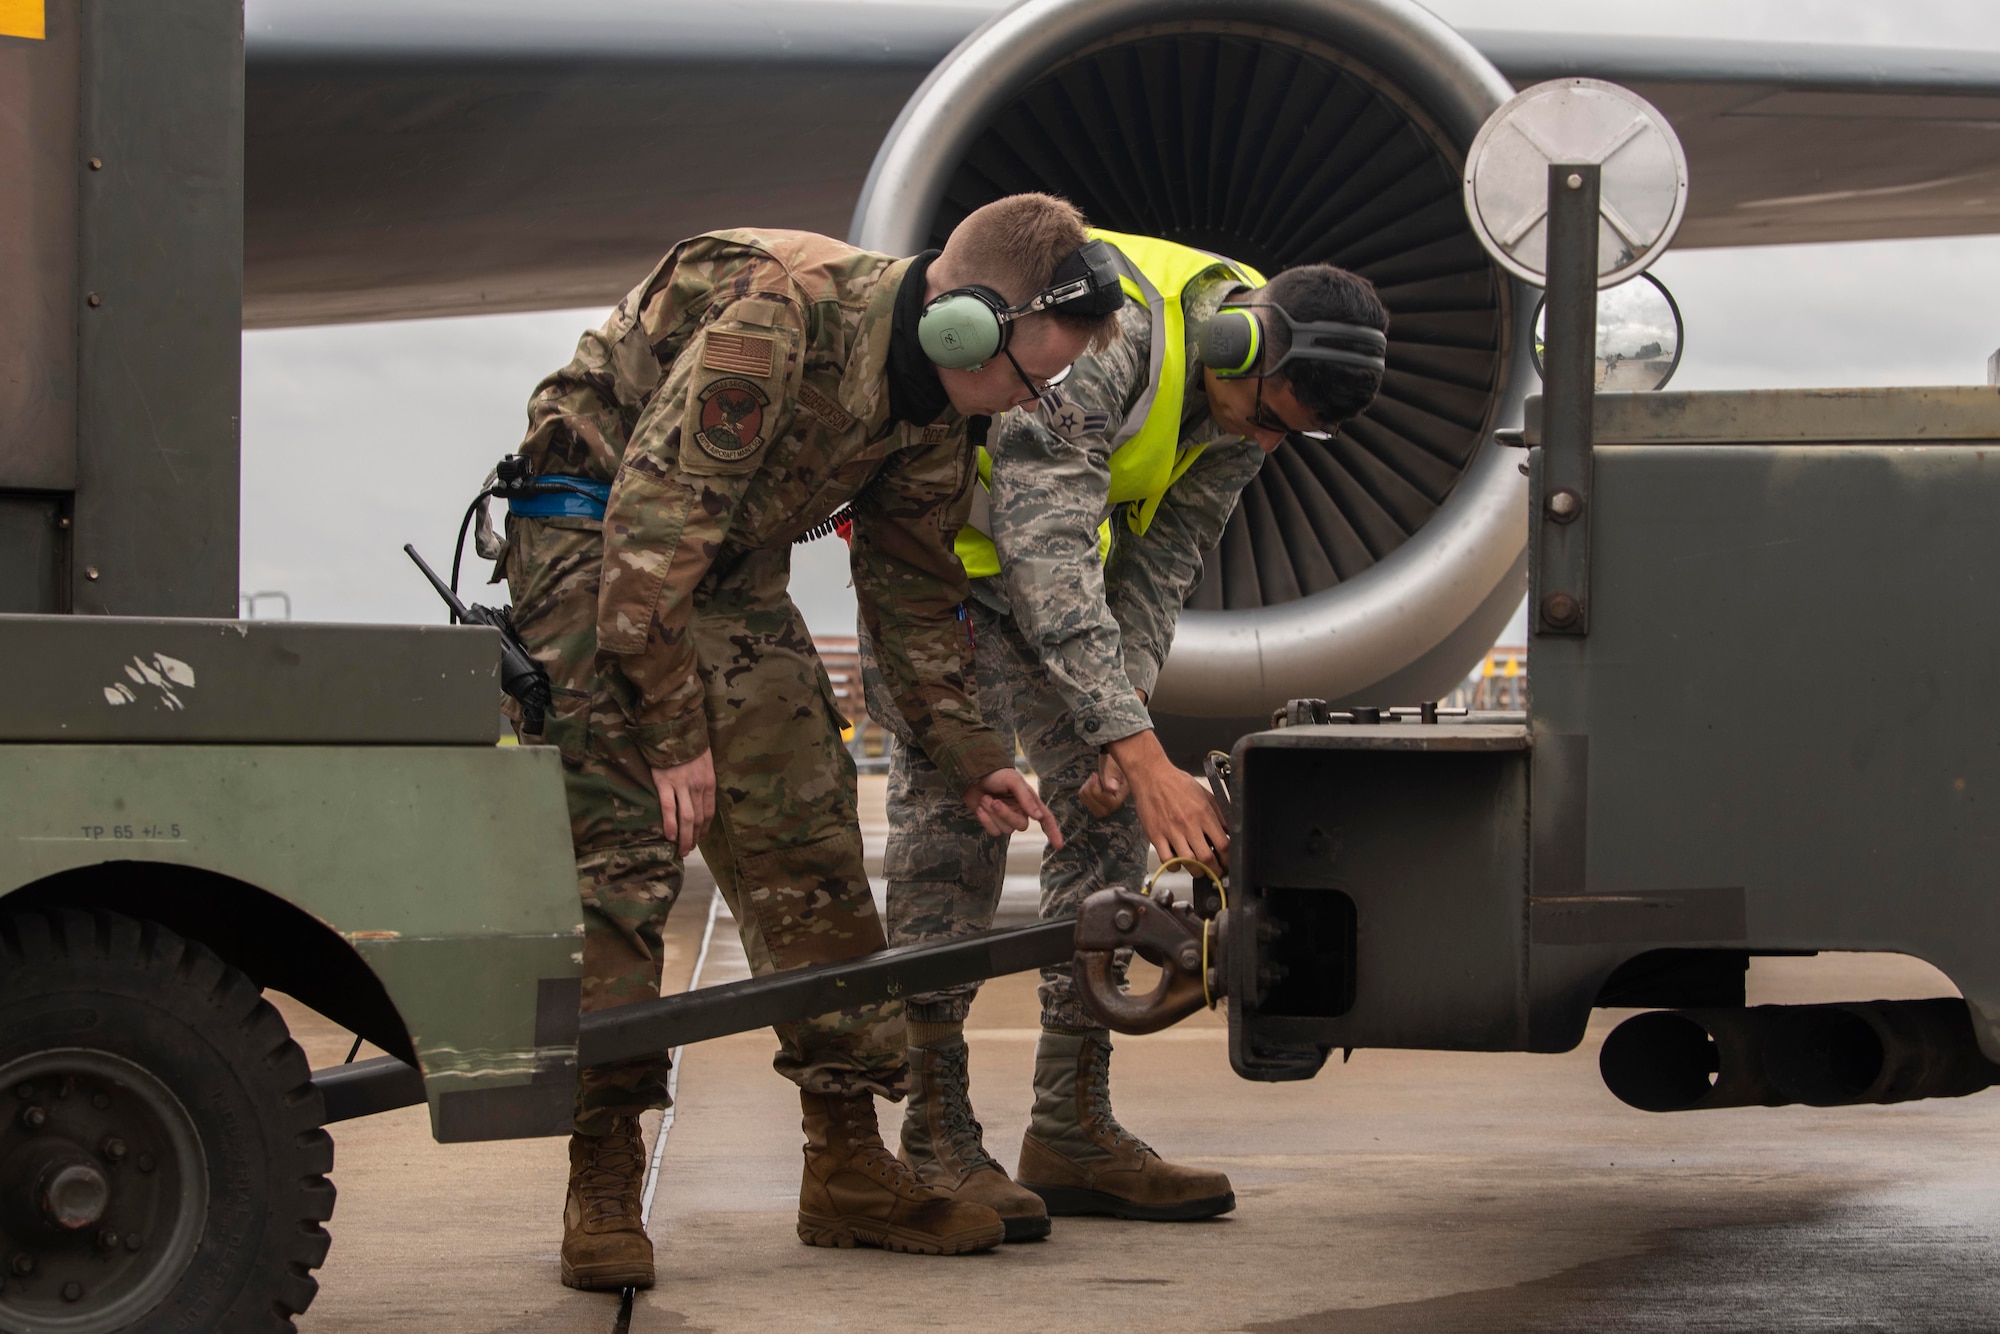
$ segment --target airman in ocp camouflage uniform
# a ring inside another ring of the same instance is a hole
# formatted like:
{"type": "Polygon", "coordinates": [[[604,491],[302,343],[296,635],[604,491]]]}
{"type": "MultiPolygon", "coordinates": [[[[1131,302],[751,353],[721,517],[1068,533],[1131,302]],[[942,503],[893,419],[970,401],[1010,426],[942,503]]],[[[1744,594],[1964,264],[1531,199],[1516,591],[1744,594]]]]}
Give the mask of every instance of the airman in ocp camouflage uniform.
{"type": "MultiPolygon", "coordinates": [[[[865,954],[885,944],[862,865],[853,773],[826,676],[787,588],[790,543],[851,504],[854,584],[898,716],[996,831],[1046,815],[971,699],[958,608],[966,587],[950,543],[970,504],[963,414],[1000,411],[1027,391],[994,375],[945,381],[915,349],[914,324],[941,272],[933,254],[902,261],[804,233],[725,231],[680,244],[533,394],[523,452],[536,471],[610,484],[602,518],[511,513],[502,561],[520,635],[550,673],[555,701],[538,740],[561,750],[585,921],[582,1009],[593,1012],[657,994],[664,920],[681,886],[682,858],[699,841],[758,973],[865,954]]],[[[808,1138],[799,1235],[810,1243],[955,1253],[994,1245],[1002,1232],[992,1212],[921,1185],[880,1146],[872,1097],[900,1098],[906,1080],[900,1012],[889,1002],[783,1026],[776,1068],[801,1086],[808,1138]]],[[[603,1289],[652,1283],[652,1251],[637,1212],[645,1159],[636,1116],[667,1103],[665,1056],[581,1072],[563,1250],[564,1282],[603,1289]]],[[[1019,343],[1023,358],[1054,371],[1084,343],[1046,318],[1019,343]]]]}
{"type": "MultiPolygon", "coordinates": [[[[1083,898],[1106,886],[1141,887],[1149,837],[1162,856],[1225,857],[1227,836],[1194,779],[1166,762],[1146,709],[1185,600],[1263,456],[1295,431],[1326,432],[1367,406],[1381,375],[1342,367],[1331,393],[1323,370],[1224,380],[1201,361],[1200,332],[1225,302],[1284,303],[1293,317],[1387,329],[1387,316],[1367,282],[1324,265],[1290,271],[1268,287],[1247,267],[1158,240],[1097,232],[1121,251],[1129,276],[1117,343],[1080,361],[1059,388],[1001,419],[992,438],[987,493],[957,547],[973,578],[974,667],[981,714],[1017,737],[1068,840],[1043,858],[1041,916],[1073,915],[1083,898]]],[[[1108,1034],[1077,1000],[1067,966],[1043,970],[1034,1109],[1013,1184],[985,1150],[969,1103],[963,1026],[976,986],[909,998],[913,1089],[903,1128],[903,1153],[923,1177],[990,1204],[1012,1225],[1044,1204],[1050,1214],[1098,1213],[1157,1220],[1202,1218],[1234,1207],[1226,1175],[1167,1163],[1114,1119],[1108,1098],[1108,1034]]],[[[957,811],[922,740],[896,723],[876,660],[863,661],[871,711],[893,733],[886,871],[892,945],[945,938],[990,927],[1005,875],[1007,838],[989,836],[957,811]]]]}
{"type": "MultiPolygon", "coordinates": [[[[1151,695],[1186,595],[1263,455],[1238,435],[1224,433],[1199,398],[1191,394],[1181,444],[1203,454],[1176,482],[1145,535],[1113,522],[1107,559],[1098,559],[1110,441],[1146,383],[1151,335],[1147,310],[1134,301],[1120,315],[1120,338],[1109,350],[1081,359],[1070,376],[1041,403],[1003,416],[991,444],[991,538],[1007,554],[1001,575],[974,580],[971,607],[979,704],[988,721],[1015,732],[1068,839],[1043,866],[1044,917],[1065,915],[1097,888],[1142,885],[1148,842],[1130,803],[1099,819],[1080,805],[1081,788],[1100,767],[1100,745],[1152,728],[1143,698],[1151,695]]],[[[928,753],[898,743],[892,758],[890,859],[892,936],[898,944],[953,935],[991,917],[988,883],[1004,872],[1006,841],[978,836],[958,845],[965,824],[934,803],[928,753]]],[[[1041,991],[1045,1017],[1068,1028],[1094,1027],[1075,998],[1066,966],[1045,970],[1041,991]]],[[[1187,292],[1190,321],[1203,319],[1240,281],[1220,269],[1187,292]]],[[[911,1014],[962,1019],[978,985],[965,984],[939,1014],[934,1000],[911,1014]]]]}

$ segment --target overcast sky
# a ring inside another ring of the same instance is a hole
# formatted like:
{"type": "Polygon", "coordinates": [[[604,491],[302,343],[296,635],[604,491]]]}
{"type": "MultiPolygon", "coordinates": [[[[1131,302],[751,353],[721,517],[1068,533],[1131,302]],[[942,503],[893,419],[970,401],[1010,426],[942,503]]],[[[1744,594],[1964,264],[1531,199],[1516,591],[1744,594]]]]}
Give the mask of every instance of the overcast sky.
{"type": "Polygon", "coordinates": [[[2000,49],[2000,9],[1990,0],[1652,0],[1648,3],[1605,4],[1597,0],[1421,0],[1431,10],[1458,27],[1682,36],[1950,48],[2000,49]]]}
{"type": "MultiPolygon", "coordinates": [[[[525,398],[539,377],[568,360],[578,332],[602,318],[599,310],[249,332],[244,335],[242,588],[289,592],[296,619],[434,621],[442,609],[399,550],[411,540],[442,570],[463,507],[492,463],[521,439],[525,398]]],[[[1677,295],[1689,333],[1676,389],[1984,382],[1986,357],[2000,345],[2000,237],[1669,253],[1653,270],[1677,295]]],[[[1583,0],[1433,0],[1432,9],[1459,25],[2000,49],[2000,0],[1689,0],[1621,7],[1583,0]]],[[[816,632],[852,633],[843,547],[829,540],[798,549],[793,592],[816,632]]]]}

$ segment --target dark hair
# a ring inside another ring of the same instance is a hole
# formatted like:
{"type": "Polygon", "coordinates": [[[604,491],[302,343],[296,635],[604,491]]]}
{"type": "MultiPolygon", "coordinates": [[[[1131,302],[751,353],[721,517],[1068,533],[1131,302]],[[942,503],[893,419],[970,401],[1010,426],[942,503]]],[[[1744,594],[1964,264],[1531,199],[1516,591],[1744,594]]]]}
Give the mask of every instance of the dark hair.
{"type": "MultiPolygon", "coordinates": [[[[1310,264],[1286,269],[1273,278],[1255,298],[1281,307],[1295,322],[1328,321],[1362,325],[1388,333],[1390,315],[1368,279],[1329,264],[1310,264]]],[[[1294,361],[1279,371],[1277,377],[1287,382],[1300,403],[1330,430],[1365,411],[1381,387],[1382,373],[1370,369],[1320,361],[1294,361]]],[[[1291,335],[1281,319],[1266,323],[1267,344],[1264,362],[1271,365],[1289,349],[1291,335]]]]}

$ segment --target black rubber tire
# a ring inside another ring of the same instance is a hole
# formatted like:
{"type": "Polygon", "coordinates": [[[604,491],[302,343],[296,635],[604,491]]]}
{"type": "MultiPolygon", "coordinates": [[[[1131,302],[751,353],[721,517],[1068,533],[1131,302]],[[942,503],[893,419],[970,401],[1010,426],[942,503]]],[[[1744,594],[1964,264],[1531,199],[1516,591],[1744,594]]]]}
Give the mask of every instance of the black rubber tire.
{"type": "MultiPolygon", "coordinates": [[[[178,1098],[206,1159],[208,1203],[198,1247],[165,1297],[118,1328],[137,1330],[290,1331],[318,1290],[312,1271],[324,1261],[331,1240],[323,1226],[335,1202],[332,1140],[322,1127],[323,1105],[303,1052],[254,982],[203,947],[149,922],[106,912],[34,910],[0,915],[0,1066],[56,1048],[102,1052],[139,1066],[178,1098]]],[[[16,1095],[0,1088],[0,1114],[15,1116],[16,1095]]]]}

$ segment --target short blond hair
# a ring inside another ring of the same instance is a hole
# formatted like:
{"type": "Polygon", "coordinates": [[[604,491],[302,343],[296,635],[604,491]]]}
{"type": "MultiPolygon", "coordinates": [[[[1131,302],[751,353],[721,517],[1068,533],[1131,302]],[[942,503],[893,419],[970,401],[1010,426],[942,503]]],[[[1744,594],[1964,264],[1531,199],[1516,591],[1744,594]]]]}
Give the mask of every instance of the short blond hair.
{"type": "MultiPolygon", "coordinates": [[[[951,231],[940,258],[954,284],[988,286],[1000,293],[1012,305],[1022,304],[1051,285],[1057,268],[1088,241],[1086,217],[1069,201],[1049,194],[1025,193],[1002,197],[971,212],[951,231]]],[[[1088,316],[1050,310],[1049,316],[1067,327],[1088,334],[1090,351],[1102,350],[1117,338],[1117,315],[1088,316]]]]}

